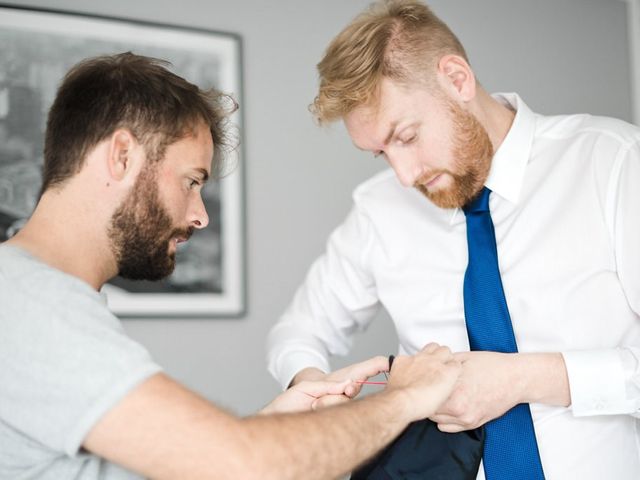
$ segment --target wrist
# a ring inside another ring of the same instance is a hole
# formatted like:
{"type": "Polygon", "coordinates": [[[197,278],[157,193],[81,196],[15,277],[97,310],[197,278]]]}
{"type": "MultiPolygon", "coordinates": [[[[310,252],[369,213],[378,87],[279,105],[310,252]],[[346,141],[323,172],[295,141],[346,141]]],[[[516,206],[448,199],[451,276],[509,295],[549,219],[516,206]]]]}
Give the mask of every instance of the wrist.
{"type": "Polygon", "coordinates": [[[513,369],[517,372],[516,386],[519,393],[518,403],[540,403],[549,405],[566,406],[570,405],[570,398],[568,378],[565,364],[561,353],[550,352],[548,353],[524,353],[515,355],[517,368],[513,369]]]}
{"type": "Polygon", "coordinates": [[[322,380],[326,375],[326,373],[319,369],[315,367],[308,367],[299,371],[293,378],[288,387],[289,388],[293,386],[302,381],[313,381],[322,380]]]}
{"type": "Polygon", "coordinates": [[[404,388],[391,388],[387,387],[383,391],[370,395],[363,400],[366,401],[369,399],[382,403],[378,408],[382,416],[392,423],[396,423],[403,427],[414,421],[421,420],[424,416],[421,417],[417,415],[417,411],[411,399],[408,389],[404,388]]]}

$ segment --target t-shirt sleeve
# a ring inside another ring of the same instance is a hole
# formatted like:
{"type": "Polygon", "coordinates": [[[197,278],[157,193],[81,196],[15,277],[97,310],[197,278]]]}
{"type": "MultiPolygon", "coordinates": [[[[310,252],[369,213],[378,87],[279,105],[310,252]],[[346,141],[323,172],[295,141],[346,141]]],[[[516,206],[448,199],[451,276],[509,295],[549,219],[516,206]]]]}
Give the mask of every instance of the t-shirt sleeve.
{"type": "Polygon", "coordinates": [[[55,451],[61,451],[72,457],[77,453],[85,437],[100,418],[140,383],[161,370],[143,347],[126,335],[119,320],[109,312],[101,296],[86,285],[70,277],[65,281],[59,276],[30,281],[28,288],[19,279],[12,285],[10,302],[5,300],[0,317],[0,417],[15,429],[55,451]]]}

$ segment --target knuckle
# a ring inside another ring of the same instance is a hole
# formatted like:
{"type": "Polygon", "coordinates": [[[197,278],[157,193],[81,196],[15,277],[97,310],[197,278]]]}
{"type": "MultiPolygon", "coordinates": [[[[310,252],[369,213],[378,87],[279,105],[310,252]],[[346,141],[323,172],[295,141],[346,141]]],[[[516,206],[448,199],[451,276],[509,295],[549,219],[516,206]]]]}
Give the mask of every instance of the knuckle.
{"type": "Polygon", "coordinates": [[[454,399],[456,400],[451,401],[449,405],[449,409],[452,415],[461,418],[464,416],[468,415],[465,402],[458,399],[454,399]]]}
{"type": "Polygon", "coordinates": [[[328,396],[324,396],[317,399],[315,403],[316,403],[316,408],[323,408],[328,406],[331,405],[331,401],[326,397],[328,396]]]}
{"type": "Polygon", "coordinates": [[[464,425],[468,426],[475,425],[477,422],[477,416],[472,414],[465,414],[460,417],[460,419],[464,425]]]}

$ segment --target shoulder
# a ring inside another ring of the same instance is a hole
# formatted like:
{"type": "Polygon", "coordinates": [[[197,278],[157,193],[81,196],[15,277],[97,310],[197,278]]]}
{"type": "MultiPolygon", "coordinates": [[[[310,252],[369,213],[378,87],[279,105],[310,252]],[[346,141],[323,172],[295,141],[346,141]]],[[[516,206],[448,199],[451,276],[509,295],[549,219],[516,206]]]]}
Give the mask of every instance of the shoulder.
{"type": "Polygon", "coordinates": [[[38,322],[38,312],[47,311],[46,317],[50,320],[54,317],[73,318],[76,312],[81,311],[84,318],[97,317],[109,324],[117,325],[117,318],[109,312],[103,297],[89,285],[77,278],[49,266],[19,248],[3,244],[0,248],[0,302],[3,306],[0,317],[11,318],[29,316],[38,322]]]}
{"type": "Polygon", "coordinates": [[[584,114],[548,116],[538,115],[536,133],[539,138],[562,139],[581,138],[615,143],[622,147],[637,144],[640,140],[640,130],[637,126],[616,118],[584,114]]]}
{"type": "Polygon", "coordinates": [[[624,121],[609,117],[580,114],[548,117],[538,116],[536,134],[533,142],[531,164],[539,161],[561,171],[569,172],[578,169],[585,173],[584,179],[590,178],[595,179],[605,193],[608,179],[617,174],[624,163],[640,161],[640,128],[624,121]]]}

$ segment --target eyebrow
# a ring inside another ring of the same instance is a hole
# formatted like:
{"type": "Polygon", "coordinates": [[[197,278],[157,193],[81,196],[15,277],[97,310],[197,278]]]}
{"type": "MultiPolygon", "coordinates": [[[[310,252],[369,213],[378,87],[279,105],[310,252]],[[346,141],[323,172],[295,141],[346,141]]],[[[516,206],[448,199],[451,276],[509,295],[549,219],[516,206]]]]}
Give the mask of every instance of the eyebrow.
{"type": "Polygon", "coordinates": [[[195,170],[202,175],[202,182],[205,183],[208,181],[209,177],[209,173],[203,168],[196,168],[195,170]]]}
{"type": "Polygon", "coordinates": [[[391,123],[390,127],[389,132],[383,142],[383,145],[387,145],[395,133],[399,124],[398,120],[393,122],[391,123]]]}
{"type": "MultiPolygon", "coordinates": [[[[383,146],[384,145],[388,144],[391,139],[394,135],[400,122],[399,121],[395,121],[391,123],[390,127],[389,132],[383,142],[383,146]]],[[[362,151],[368,151],[368,149],[363,148],[359,146],[354,142],[352,142],[356,148],[362,151]]]]}

